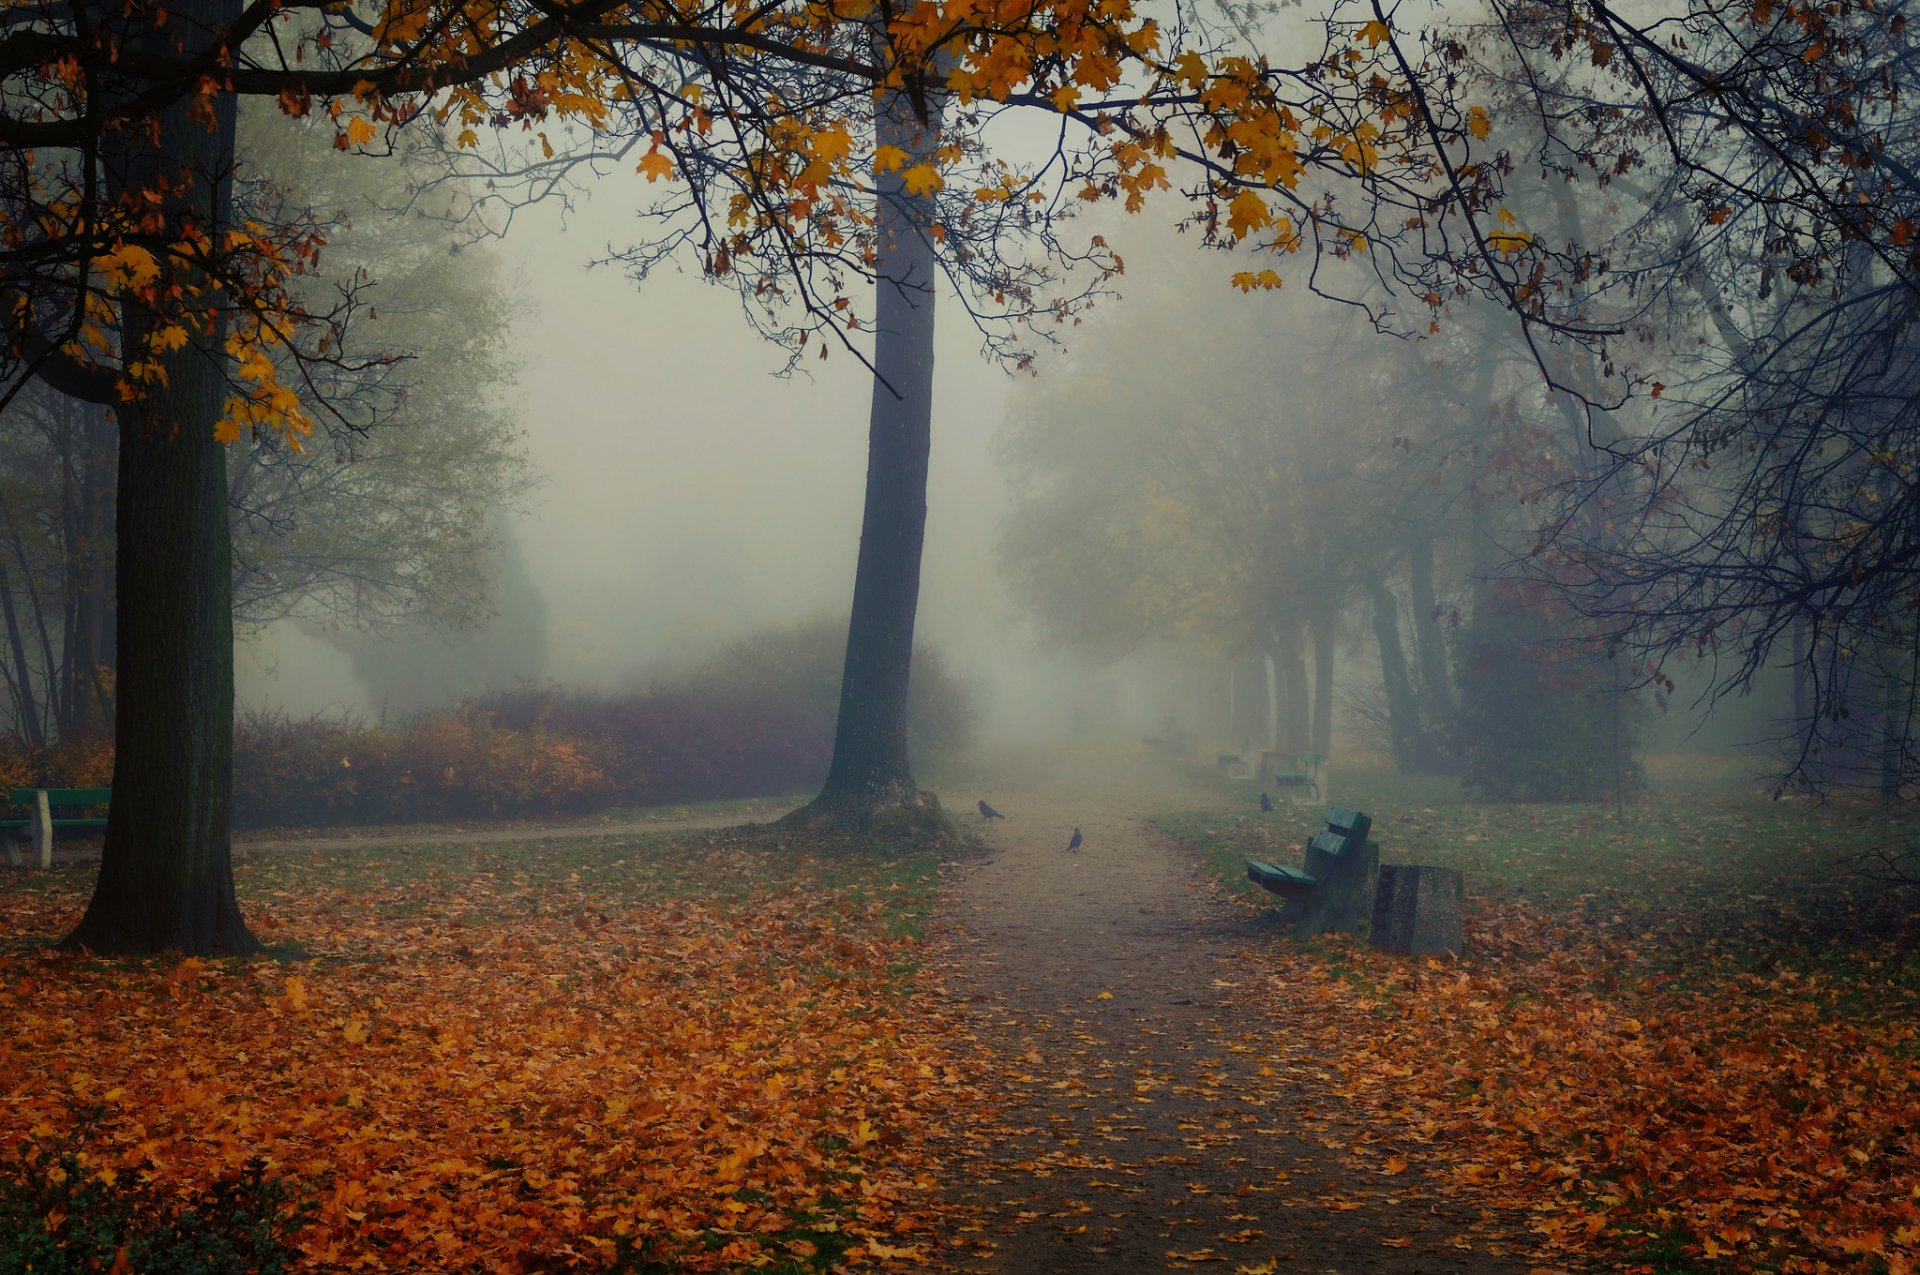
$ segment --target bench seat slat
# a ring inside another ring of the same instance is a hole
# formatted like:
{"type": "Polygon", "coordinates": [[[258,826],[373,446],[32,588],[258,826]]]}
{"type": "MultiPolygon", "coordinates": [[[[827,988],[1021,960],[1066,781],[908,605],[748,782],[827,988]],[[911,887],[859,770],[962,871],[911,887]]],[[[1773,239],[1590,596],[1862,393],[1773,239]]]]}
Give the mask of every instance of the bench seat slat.
{"type": "Polygon", "coordinates": [[[11,791],[10,804],[30,806],[34,802],[36,793],[45,791],[50,806],[80,806],[110,804],[112,791],[110,787],[90,788],[21,788],[11,791]]]}
{"type": "Polygon", "coordinates": [[[1321,879],[1302,870],[1285,865],[1259,861],[1247,860],[1247,878],[1271,892],[1292,898],[1304,897],[1318,887],[1321,879]]]}

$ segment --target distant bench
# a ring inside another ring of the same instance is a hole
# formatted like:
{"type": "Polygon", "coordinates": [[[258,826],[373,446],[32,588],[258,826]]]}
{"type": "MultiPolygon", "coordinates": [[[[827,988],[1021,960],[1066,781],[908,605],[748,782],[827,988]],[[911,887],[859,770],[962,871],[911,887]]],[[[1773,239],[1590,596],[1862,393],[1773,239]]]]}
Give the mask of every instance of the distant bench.
{"type": "Polygon", "coordinates": [[[1350,930],[1362,916],[1370,915],[1373,901],[1365,896],[1378,869],[1378,850],[1368,839],[1372,819],[1355,809],[1333,805],[1328,811],[1325,828],[1315,834],[1307,844],[1304,868],[1248,859],[1247,878],[1271,892],[1303,906],[1298,928],[1308,934],[1350,930]]]}
{"type": "MultiPolygon", "coordinates": [[[[107,820],[104,816],[53,816],[54,807],[66,809],[107,806],[111,799],[111,787],[92,788],[24,788],[12,790],[10,804],[29,807],[29,818],[0,820],[0,830],[25,829],[30,837],[35,862],[42,869],[50,868],[53,836],[55,828],[97,828],[106,826],[107,820]]],[[[15,838],[0,833],[0,839],[5,841],[9,866],[19,866],[15,838]]]]}
{"type": "Polygon", "coordinates": [[[1324,760],[1323,754],[1308,753],[1298,755],[1293,768],[1286,770],[1274,770],[1272,780],[1277,789],[1287,793],[1304,792],[1316,799],[1320,799],[1320,769],[1324,760]]]}

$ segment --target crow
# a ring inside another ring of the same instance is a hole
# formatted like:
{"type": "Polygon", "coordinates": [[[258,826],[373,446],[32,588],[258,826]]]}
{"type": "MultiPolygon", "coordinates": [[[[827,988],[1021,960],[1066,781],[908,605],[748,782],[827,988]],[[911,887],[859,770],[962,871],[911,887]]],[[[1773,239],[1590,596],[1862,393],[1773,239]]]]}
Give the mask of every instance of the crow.
{"type": "Polygon", "coordinates": [[[1269,795],[1263,791],[1260,795],[1260,808],[1263,813],[1271,813],[1274,809],[1274,805],[1269,795]]]}
{"type": "Polygon", "coordinates": [[[982,799],[977,804],[983,820],[990,820],[996,818],[1004,819],[1006,816],[992,807],[982,799]]]}
{"type": "Polygon", "coordinates": [[[1082,844],[1083,840],[1080,828],[1076,827],[1073,832],[1071,839],[1067,848],[1070,851],[1077,851],[1082,844]]]}

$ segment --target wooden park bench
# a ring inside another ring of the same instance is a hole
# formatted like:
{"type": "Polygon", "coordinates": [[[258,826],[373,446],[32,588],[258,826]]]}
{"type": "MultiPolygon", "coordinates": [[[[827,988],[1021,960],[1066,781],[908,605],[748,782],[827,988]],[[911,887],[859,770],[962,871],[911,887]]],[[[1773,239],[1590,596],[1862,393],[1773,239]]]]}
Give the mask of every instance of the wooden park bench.
{"type": "MultiPolygon", "coordinates": [[[[35,863],[42,869],[51,868],[51,848],[55,828],[100,828],[107,824],[105,816],[68,815],[55,818],[52,812],[55,807],[66,809],[105,806],[111,802],[111,787],[94,788],[24,788],[13,790],[10,797],[11,804],[28,808],[31,813],[27,819],[0,820],[0,830],[25,830],[30,839],[35,863]]],[[[15,838],[0,832],[0,838],[5,840],[9,866],[19,866],[15,838]]]]}
{"type": "Polygon", "coordinates": [[[1292,769],[1273,771],[1273,783],[1279,791],[1289,794],[1303,793],[1317,800],[1322,796],[1320,789],[1320,771],[1324,758],[1320,753],[1300,754],[1292,769]]]}
{"type": "Polygon", "coordinates": [[[1349,807],[1331,806],[1324,827],[1307,844],[1304,868],[1254,860],[1247,860],[1248,879],[1302,908],[1297,926],[1302,933],[1313,934],[1353,929],[1362,918],[1372,915],[1371,885],[1378,870],[1378,849],[1369,840],[1371,821],[1367,815],[1349,807]]]}

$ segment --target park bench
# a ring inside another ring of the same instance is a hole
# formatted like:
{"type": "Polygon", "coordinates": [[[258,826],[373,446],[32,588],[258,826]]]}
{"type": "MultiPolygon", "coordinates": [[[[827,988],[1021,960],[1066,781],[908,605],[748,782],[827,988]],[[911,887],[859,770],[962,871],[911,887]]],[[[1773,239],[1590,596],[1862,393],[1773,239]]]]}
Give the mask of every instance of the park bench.
{"type": "Polygon", "coordinates": [[[1367,896],[1378,867],[1378,850],[1368,839],[1372,820],[1361,811],[1334,805],[1328,809],[1325,827],[1312,837],[1306,847],[1305,864],[1302,868],[1256,860],[1247,860],[1247,878],[1301,908],[1298,925],[1301,932],[1311,934],[1352,929],[1362,916],[1371,914],[1372,900],[1367,896]]]}
{"type": "Polygon", "coordinates": [[[1255,773],[1252,762],[1240,753],[1223,753],[1216,756],[1216,764],[1223,777],[1230,779],[1252,779],[1255,773]]]}
{"type": "MultiPolygon", "coordinates": [[[[51,867],[51,847],[55,828],[101,828],[108,822],[104,816],[70,815],[55,817],[52,810],[104,806],[110,803],[111,787],[93,788],[24,788],[13,790],[10,797],[11,804],[28,808],[31,814],[25,819],[0,820],[0,830],[24,830],[30,839],[35,863],[42,869],[51,867]]],[[[0,834],[5,841],[9,866],[19,866],[15,837],[0,834]]]]}
{"type": "Polygon", "coordinates": [[[1316,753],[1300,754],[1291,769],[1273,771],[1273,783],[1279,791],[1289,794],[1303,793],[1317,800],[1321,797],[1320,782],[1320,770],[1324,759],[1322,754],[1316,753]]]}

